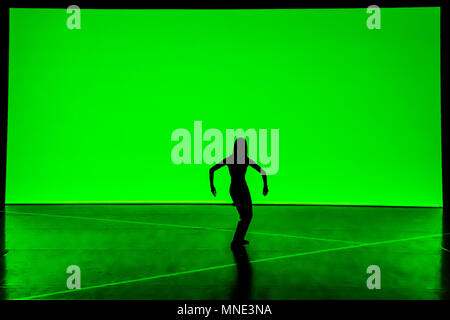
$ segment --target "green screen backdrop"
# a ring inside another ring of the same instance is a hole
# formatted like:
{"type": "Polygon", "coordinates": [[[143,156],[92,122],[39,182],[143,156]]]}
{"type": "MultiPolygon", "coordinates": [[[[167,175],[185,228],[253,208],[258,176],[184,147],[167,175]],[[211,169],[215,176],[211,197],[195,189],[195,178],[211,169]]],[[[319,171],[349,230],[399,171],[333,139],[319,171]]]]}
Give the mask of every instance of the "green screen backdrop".
{"type": "Polygon", "coordinates": [[[225,129],[279,129],[279,171],[268,177],[269,195],[262,197],[262,180],[257,172],[249,168],[246,176],[255,203],[383,205],[396,206],[442,206],[440,100],[440,8],[381,8],[381,29],[368,29],[366,22],[370,15],[363,9],[237,10],[118,10],[80,9],[80,29],[67,29],[66,21],[71,15],[64,9],[10,9],[8,125],[6,203],[153,203],[230,203],[228,169],[222,168],[215,174],[216,198],[209,193],[208,164],[175,165],[171,160],[171,150],[178,143],[171,141],[172,132],[178,128],[187,128],[193,135],[194,121],[202,121],[203,129],[216,128],[225,133],[225,129]]]}

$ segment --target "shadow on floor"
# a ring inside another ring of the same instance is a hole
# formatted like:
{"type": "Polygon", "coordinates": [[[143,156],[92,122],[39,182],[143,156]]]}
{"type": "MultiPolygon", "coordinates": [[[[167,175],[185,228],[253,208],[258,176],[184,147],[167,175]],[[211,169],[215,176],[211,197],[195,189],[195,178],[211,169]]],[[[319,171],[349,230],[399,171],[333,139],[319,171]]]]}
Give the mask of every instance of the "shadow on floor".
{"type": "Polygon", "coordinates": [[[252,267],[249,262],[249,258],[245,246],[240,246],[232,249],[234,259],[236,263],[237,271],[236,282],[231,293],[231,299],[236,300],[247,300],[251,299],[252,291],[252,267]]]}

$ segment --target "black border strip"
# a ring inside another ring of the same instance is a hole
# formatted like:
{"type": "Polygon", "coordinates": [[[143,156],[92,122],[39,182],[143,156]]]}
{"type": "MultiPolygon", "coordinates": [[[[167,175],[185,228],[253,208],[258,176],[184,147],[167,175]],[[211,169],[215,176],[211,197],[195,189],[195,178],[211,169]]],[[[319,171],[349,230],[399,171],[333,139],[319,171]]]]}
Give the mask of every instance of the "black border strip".
{"type": "Polygon", "coordinates": [[[6,173],[6,155],[7,133],[8,105],[8,98],[9,56],[9,9],[7,10],[2,10],[0,18],[1,20],[1,26],[3,38],[2,43],[6,45],[3,48],[3,57],[5,57],[1,64],[1,75],[3,92],[2,99],[0,103],[0,207],[5,204],[6,173]]]}
{"type": "Polygon", "coordinates": [[[447,119],[446,118],[448,107],[448,70],[448,58],[445,53],[448,53],[448,23],[447,19],[449,6],[446,2],[445,5],[442,5],[440,11],[440,46],[441,78],[441,137],[442,169],[442,175],[443,207],[448,208],[448,173],[447,162],[448,138],[447,132],[448,130],[445,123],[447,119]]]}
{"type": "Polygon", "coordinates": [[[272,2],[272,5],[266,2],[263,4],[239,2],[228,2],[224,1],[220,3],[203,2],[189,2],[189,4],[182,4],[176,1],[166,1],[163,3],[158,3],[147,1],[75,1],[68,2],[56,1],[30,1],[8,0],[9,7],[18,8],[66,8],[70,5],[76,5],[83,9],[179,9],[315,9],[326,8],[330,9],[347,8],[366,8],[371,5],[377,5],[381,8],[386,7],[435,7],[442,6],[445,0],[394,0],[390,1],[386,0],[382,1],[353,0],[337,1],[323,1],[319,2],[313,1],[309,3],[298,1],[293,5],[292,1],[280,1],[272,2]]]}

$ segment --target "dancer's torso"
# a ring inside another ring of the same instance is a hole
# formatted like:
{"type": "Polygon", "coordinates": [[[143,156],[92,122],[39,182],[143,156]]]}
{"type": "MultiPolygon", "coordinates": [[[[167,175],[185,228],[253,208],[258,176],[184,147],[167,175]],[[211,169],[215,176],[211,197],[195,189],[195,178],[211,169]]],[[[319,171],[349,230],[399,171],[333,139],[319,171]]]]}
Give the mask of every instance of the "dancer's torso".
{"type": "Polygon", "coordinates": [[[236,194],[241,193],[247,193],[249,192],[247,184],[245,180],[245,175],[247,170],[248,164],[229,164],[228,166],[231,178],[230,191],[230,193],[236,194]]]}

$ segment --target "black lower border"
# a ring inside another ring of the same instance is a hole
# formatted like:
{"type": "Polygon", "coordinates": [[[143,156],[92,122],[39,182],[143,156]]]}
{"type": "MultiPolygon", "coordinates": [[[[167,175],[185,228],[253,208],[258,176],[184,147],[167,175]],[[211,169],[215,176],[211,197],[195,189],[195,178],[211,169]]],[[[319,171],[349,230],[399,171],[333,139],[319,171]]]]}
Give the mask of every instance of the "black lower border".
{"type": "Polygon", "coordinates": [[[449,301],[410,301],[390,301],[386,300],[380,301],[350,301],[346,300],[302,301],[261,300],[241,301],[216,300],[212,301],[198,300],[181,300],[171,301],[167,300],[129,301],[122,300],[108,301],[0,301],[0,315],[12,311],[11,315],[18,316],[24,313],[44,313],[48,315],[78,317],[85,316],[105,317],[121,315],[131,318],[156,319],[287,319],[329,319],[343,316],[360,319],[377,317],[386,318],[411,316],[423,311],[427,318],[442,315],[448,315],[449,301]],[[206,316],[205,308],[210,308],[210,313],[206,316]],[[189,310],[197,310],[195,314],[189,314],[189,310]]]}

